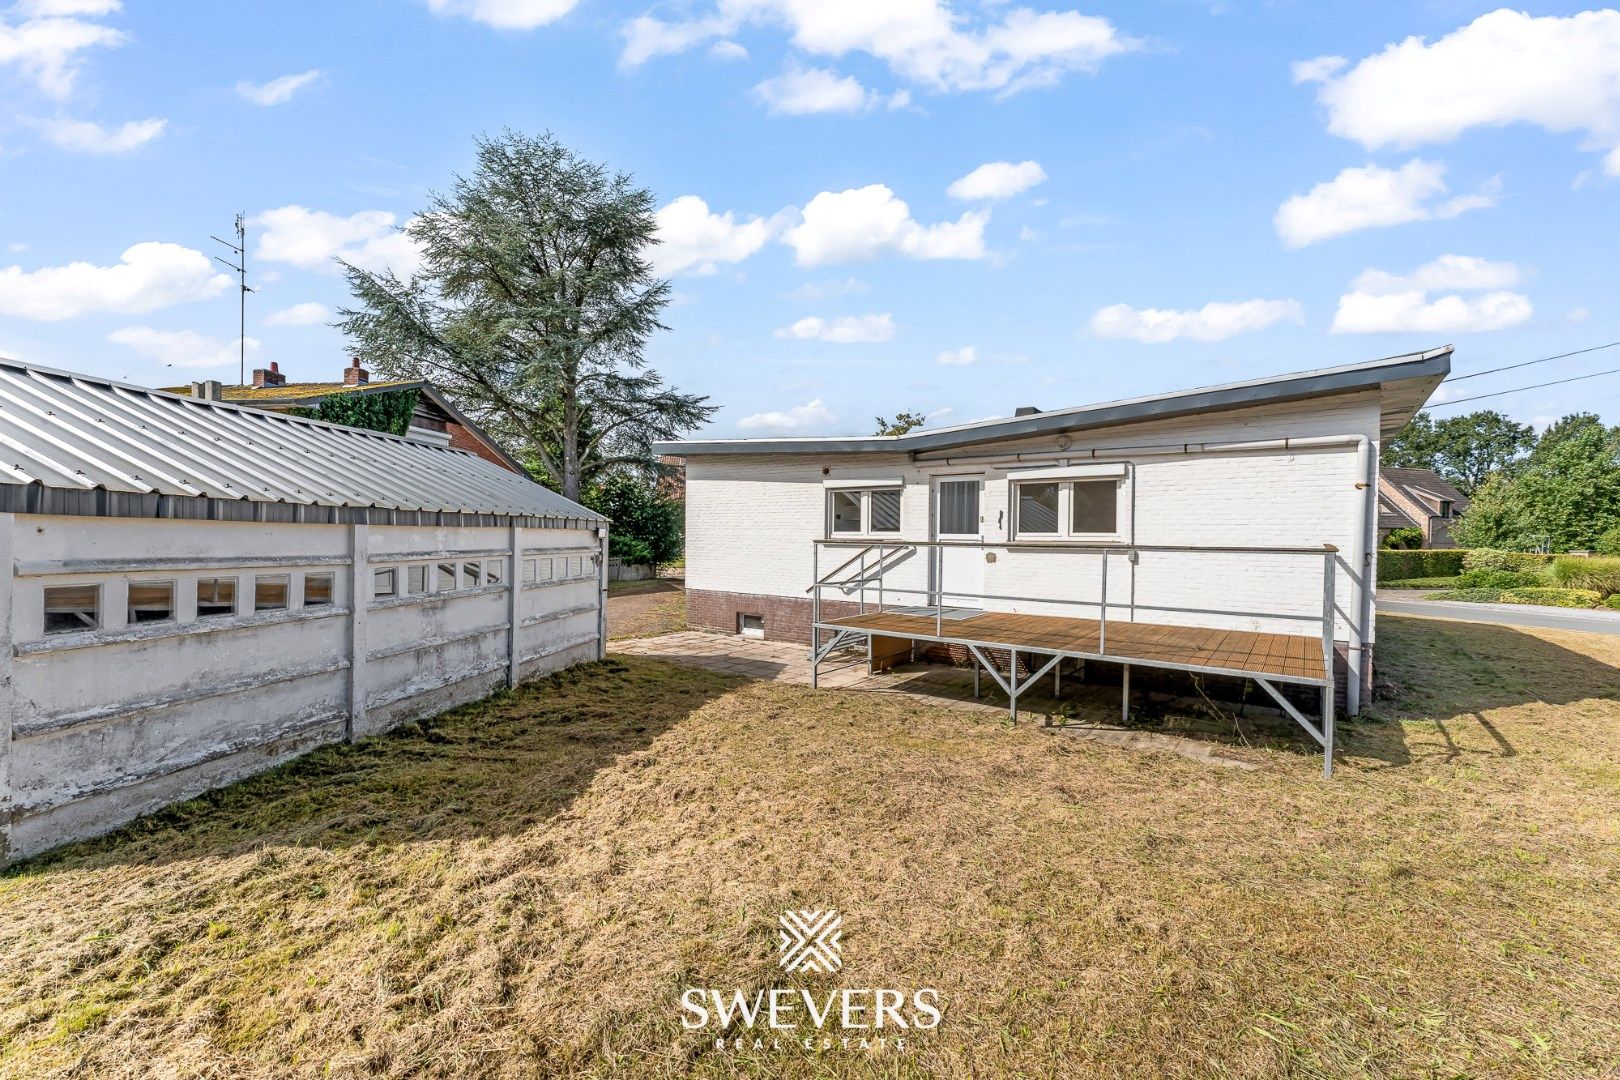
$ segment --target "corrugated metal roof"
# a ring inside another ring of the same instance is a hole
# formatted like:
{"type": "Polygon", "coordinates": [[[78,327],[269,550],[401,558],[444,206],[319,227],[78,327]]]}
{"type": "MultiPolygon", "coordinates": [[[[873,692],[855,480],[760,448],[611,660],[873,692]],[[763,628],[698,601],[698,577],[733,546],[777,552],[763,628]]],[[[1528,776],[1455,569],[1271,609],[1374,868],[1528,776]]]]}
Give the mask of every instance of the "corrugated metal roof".
{"type": "Polygon", "coordinates": [[[88,376],[0,360],[0,483],[80,491],[104,491],[316,506],[546,518],[605,520],[597,514],[521,476],[470,453],[378,433],[217,402],[208,402],[88,376]]]}

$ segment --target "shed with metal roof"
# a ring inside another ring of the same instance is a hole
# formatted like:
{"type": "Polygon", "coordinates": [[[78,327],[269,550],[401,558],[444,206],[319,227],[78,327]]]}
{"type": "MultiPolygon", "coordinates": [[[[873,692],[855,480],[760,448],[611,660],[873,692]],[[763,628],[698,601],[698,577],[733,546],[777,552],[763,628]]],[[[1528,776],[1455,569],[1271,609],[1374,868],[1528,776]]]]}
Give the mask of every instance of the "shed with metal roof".
{"type": "Polygon", "coordinates": [[[603,653],[607,523],[601,516],[486,458],[450,447],[14,362],[0,362],[0,683],[0,860],[38,852],[282,761],[323,743],[355,739],[603,653]]]}

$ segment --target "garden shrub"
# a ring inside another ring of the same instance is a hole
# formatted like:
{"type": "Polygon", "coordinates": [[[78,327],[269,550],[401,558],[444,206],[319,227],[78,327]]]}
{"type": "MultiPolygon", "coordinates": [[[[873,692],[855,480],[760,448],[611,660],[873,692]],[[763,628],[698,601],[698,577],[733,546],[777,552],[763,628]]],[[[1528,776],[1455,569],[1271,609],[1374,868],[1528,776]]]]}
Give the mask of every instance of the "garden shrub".
{"type": "Polygon", "coordinates": [[[1456,586],[1462,588],[1490,588],[1505,589],[1540,586],[1546,584],[1545,580],[1536,574],[1494,569],[1466,569],[1456,578],[1456,586]]]}
{"type": "Polygon", "coordinates": [[[1542,553],[1506,551],[1486,548],[1475,548],[1467,551],[1462,563],[1464,570],[1493,570],[1523,573],[1538,571],[1551,561],[1551,556],[1542,553]]]}
{"type": "Polygon", "coordinates": [[[1420,578],[1453,577],[1462,571],[1465,552],[1461,549],[1386,550],[1378,551],[1376,581],[1381,584],[1394,580],[1420,578]]]}
{"type": "Polygon", "coordinates": [[[1611,609],[1620,610],[1620,593],[1609,597],[1605,602],[1606,606],[1611,609]]]}
{"type": "Polygon", "coordinates": [[[1479,603],[1494,603],[1500,601],[1502,590],[1491,588],[1475,588],[1465,589],[1459,588],[1436,592],[1425,599],[1440,601],[1455,601],[1479,603]]]}
{"type": "Polygon", "coordinates": [[[1573,588],[1593,590],[1605,597],[1620,593],[1620,557],[1562,557],[1553,562],[1553,575],[1559,584],[1573,588]]]}
{"type": "Polygon", "coordinates": [[[1591,608],[1601,604],[1601,597],[1596,591],[1551,587],[1530,587],[1513,589],[1481,588],[1462,588],[1435,592],[1429,599],[1478,603],[1528,604],[1572,608],[1591,608]]]}
{"type": "Polygon", "coordinates": [[[1620,526],[1608,530],[1600,535],[1594,543],[1594,551],[1599,555],[1620,556],[1620,526]]]}
{"type": "Polygon", "coordinates": [[[1504,590],[1501,595],[1501,602],[1510,603],[1545,605],[1572,608],[1590,608],[1598,606],[1602,600],[1601,595],[1593,590],[1571,588],[1537,587],[1508,590],[1504,590]]]}

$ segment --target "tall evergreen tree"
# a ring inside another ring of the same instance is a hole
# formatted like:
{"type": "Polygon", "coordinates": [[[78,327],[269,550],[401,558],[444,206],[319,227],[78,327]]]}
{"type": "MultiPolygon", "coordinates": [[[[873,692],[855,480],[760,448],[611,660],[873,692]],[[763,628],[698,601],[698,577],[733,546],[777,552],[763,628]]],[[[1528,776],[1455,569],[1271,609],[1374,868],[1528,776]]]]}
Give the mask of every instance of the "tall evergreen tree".
{"type": "Polygon", "coordinates": [[[390,377],[432,381],[567,498],[578,499],[587,485],[621,468],[651,467],[650,443],[692,429],[714,413],[706,398],[677,392],[647,365],[644,349],[671,297],[668,283],[656,277],[646,255],[656,240],[653,196],[628,176],[578,157],[548,134],[536,137],[506,130],[500,137],[477,140],[477,166],[405,227],[422,254],[420,269],[409,279],[343,264],[358,306],[343,310],[338,324],[354,341],[361,362],[390,377]]]}

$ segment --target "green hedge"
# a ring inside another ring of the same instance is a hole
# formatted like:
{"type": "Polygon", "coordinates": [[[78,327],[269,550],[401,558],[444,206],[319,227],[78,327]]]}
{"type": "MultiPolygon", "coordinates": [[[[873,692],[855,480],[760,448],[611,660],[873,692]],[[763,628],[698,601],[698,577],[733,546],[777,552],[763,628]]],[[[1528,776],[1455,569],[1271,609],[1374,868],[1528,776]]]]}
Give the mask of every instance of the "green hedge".
{"type": "Polygon", "coordinates": [[[1454,577],[1462,572],[1465,552],[1461,549],[1386,550],[1378,551],[1376,582],[1380,584],[1402,579],[1446,577],[1454,577]]]}
{"type": "Polygon", "coordinates": [[[1469,549],[1464,553],[1463,565],[1466,570],[1483,570],[1519,573],[1539,573],[1551,562],[1552,556],[1540,553],[1504,551],[1486,548],[1469,549]]]}

